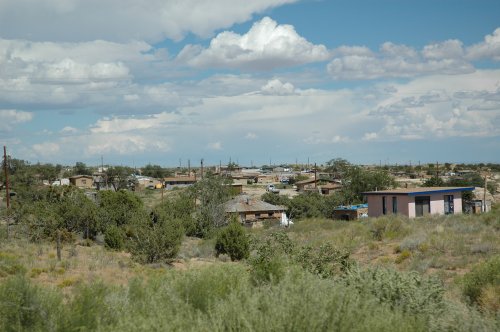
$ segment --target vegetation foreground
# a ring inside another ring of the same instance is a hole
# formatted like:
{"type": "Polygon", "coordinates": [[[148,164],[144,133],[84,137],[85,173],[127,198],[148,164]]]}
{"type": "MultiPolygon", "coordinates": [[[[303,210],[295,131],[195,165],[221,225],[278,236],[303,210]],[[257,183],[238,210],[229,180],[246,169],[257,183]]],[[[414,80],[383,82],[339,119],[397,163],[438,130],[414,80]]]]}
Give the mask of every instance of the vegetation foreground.
{"type": "MultiPolygon", "coordinates": [[[[485,214],[431,217],[410,220],[394,216],[347,222],[320,218],[303,218],[286,230],[268,223],[261,229],[246,229],[234,221],[223,227],[217,203],[227,198],[224,194],[198,187],[191,192],[180,192],[157,204],[148,204],[130,192],[102,193],[96,205],[77,191],[31,191],[20,195],[9,218],[14,221],[8,230],[5,223],[0,224],[0,331],[148,331],[153,330],[238,331],[495,331],[500,329],[500,209],[485,214]]],[[[303,204],[299,205],[306,217],[312,205],[303,204]]]]}

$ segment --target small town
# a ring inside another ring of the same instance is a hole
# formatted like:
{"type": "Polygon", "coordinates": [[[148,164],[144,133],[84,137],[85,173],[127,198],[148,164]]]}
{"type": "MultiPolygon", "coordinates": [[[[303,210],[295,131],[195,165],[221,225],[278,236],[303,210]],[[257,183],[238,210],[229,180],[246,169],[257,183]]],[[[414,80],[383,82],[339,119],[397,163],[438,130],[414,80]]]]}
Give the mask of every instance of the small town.
{"type": "Polygon", "coordinates": [[[122,0],[0,0],[0,332],[113,332],[188,331],[199,332],[500,332],[500,0],[122,0]]]}

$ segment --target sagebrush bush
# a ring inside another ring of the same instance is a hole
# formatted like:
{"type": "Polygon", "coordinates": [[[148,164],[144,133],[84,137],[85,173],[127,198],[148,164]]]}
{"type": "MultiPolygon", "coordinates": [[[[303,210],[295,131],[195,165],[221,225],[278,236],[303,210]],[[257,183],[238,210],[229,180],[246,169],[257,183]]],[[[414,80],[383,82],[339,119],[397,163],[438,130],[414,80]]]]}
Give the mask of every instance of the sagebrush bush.
{"type": "Polygon", "coordinates": [[[48,331],[55,330],[58,325],[57,323],[60,317],[59,312],[62,308],[62,298],[59,293],[34,285],[28,279],[23,276],[15,276],[9,278],[0,285],[0,331],[48,331]]]}
{"type": "Polygon", "coordinates": [[[495,290],[500,290],[500,255],[497,255],[486,261],[477,265],[468,273],[462,278],[462,293],[471,304],[480,304],[480,299],[483,292],[486,292],[487,287],[492,286],[495,290]]]}
{"type": "Polygon", "coordinates": [[[242,225],[238,222],[232,221],[229,225],[220,230],[217,236],[215,247],[217,257],[221,254],[228,254],[232,261],[242,260],[248,258],[250,253],[250,246],[248,237],[242,225]]]}

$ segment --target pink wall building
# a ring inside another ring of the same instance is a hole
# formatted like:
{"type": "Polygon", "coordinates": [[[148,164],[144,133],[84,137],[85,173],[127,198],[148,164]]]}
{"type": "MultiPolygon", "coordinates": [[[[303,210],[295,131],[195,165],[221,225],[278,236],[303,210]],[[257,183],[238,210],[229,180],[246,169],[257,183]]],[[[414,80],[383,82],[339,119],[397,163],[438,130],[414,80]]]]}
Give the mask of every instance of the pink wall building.
{"type": "Polygon", "coordinates": [[[437,215],[452,214],[458,214],[462,213],[462,191],[473,191],[475,187],[426,187],[424,188],[409,188],[367,192],[363,193],[367,198],[368,206],[368,215],[371,217],[377,217],[382,215],[395,214],[400,214],[411,218],[433,214],[437,215]]]}

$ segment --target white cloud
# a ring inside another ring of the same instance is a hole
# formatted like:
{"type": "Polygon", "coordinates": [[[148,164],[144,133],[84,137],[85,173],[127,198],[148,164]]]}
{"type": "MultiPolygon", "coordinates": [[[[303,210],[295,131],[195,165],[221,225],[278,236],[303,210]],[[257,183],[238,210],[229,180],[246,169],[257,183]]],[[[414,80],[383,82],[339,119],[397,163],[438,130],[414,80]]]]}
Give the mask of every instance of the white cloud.
{"type": "Polygon", "coordinates": [[[392,85],[395,90],[389,94],[385,92],[372,110],[368,115],[384,122],[380,130],[368,132],[364,135],[364,140],[400,140],[430,139],[473,136],[478,137],[492,137],[500,135],[500,103],[496,99],[500,96],[497,84],[500,70],[481,70],[474,73],[454,76],[438,75],[419,78],[404,84],[392,85]]]}
{"type": "Polygon", "coordinates": [[[187,33],[191,32],[199,36],[207,37],[215,30],[229,27],[236,23],[241,23],[249,20],[256,13],[260,13],[275,7],[294,2],[297,0],[220,0],[216,1],[206,0],[144,0],[140,1],[132,0],[69,0],[65,1],[55,0],[16,0],[16,1],[0,1],[0,29],[4,38],[52,41],[84,41],[100,39],[113,41],[146,40],[150,42],[157,42],[168,38],[176,40],[182,39],[187,33]]]}
{"type": "Polygon", "coordinates": [[[253,140],[257,139],[258,137],[255,133],[251,132],[250,132],[246,134],[245,137],[246,139],[253,140]]]}
{"type": "Polygon", "coordinates": [[[362,140],[367,141],[369,141],[374,140],[378,138],[378,134],[375,132],[367,132],[369,133],[365,133],[362,139],[362,140]]]}
{"type": "Polygon", "coordinates": [[[256,22],[246,34],[241,35],[228,31],[220,33],[210,42],[210,46],[205,49],[199,46],[188,45],[178,54],[178,60],[196,67],[222,67],[267,70],[274,68],[327,60],[329,56],[329,52],[324,45],[314,45],[299,35],[291,25],[279,25],[269,17],[265,17],[260,21],[256,22]]]}
{"type": "Polygon", "coordinates": [[[219,141],[215,142],[212,142],[207,145],[208,149],[215,150],[222,150],[222,143],[219,141]]]}
{"type": "Polygon", "coordinates": [[[60,130],[60,133],[63,134],[73,134],[78,133],[79,130],[76,128],[70,126],[66,126],[60,130]]]}
{"type": "Polygon", "coordinates": [[[161,113],[141,118],[127,117],[121,117],[106,118],[98,120],[95,125],[90,128],[90,133],[121,133],[140,130],[148,130],[162,128],[164,129],[171,125],[179,123],[181,119],[179,115],[172,113],[161,112],[161,113]]]}
{"type": "Polygon", "coordinates": [[[278,79],[273,79],[269,81],[261,88],[261,92],[266,95],[287,95],[294,94],[295,90],[294,86],[290,83],[283,83],[278,79]]]}
{"type": "Polygon", "coordinates": [[[58,154],[60,150],[60,148],[59,144],[51,142],[43,142],[45,143],[35,144],[31,147],[36,154],[36,155],[43,156],[54,156],[58,154]]]}
{"type": "Polygon", "coordinates": [[[473,45],[467,48],[467,58],[474,60],[482,59],[487,58],[492,59],[496,61],[500,61],[500,28],[498,28],[490,35],[486,35],[483,42],[473,45]]]}
{"type": "Polygon", "coordinates": [[[373,53],[363,47],[342,47],[332,53],[337,56],[328,64],[327,69],[331,76],[336,79],[358,80],[363,79],[375,79],[383,77],[412,77],[427,74],[436,74],[440,73],[449,74],[460,74],[474,72],[474,67],[462,58],[463,53],[462,44],[458,41],[454,40],[450,40],[439,44],[426,45],[421,52],[405,45],[398,45],[388,42],[382,44],[378,53],[373,53]]]}
{"type": "Polygon", "coordinates": [[[25,122],[30,122],[33,118],[33,114],[29,112],[20,111],[14,110],[4,110],[0,109],[0,131],[5,130],[11,130],[14,125],[25,122]]]}

